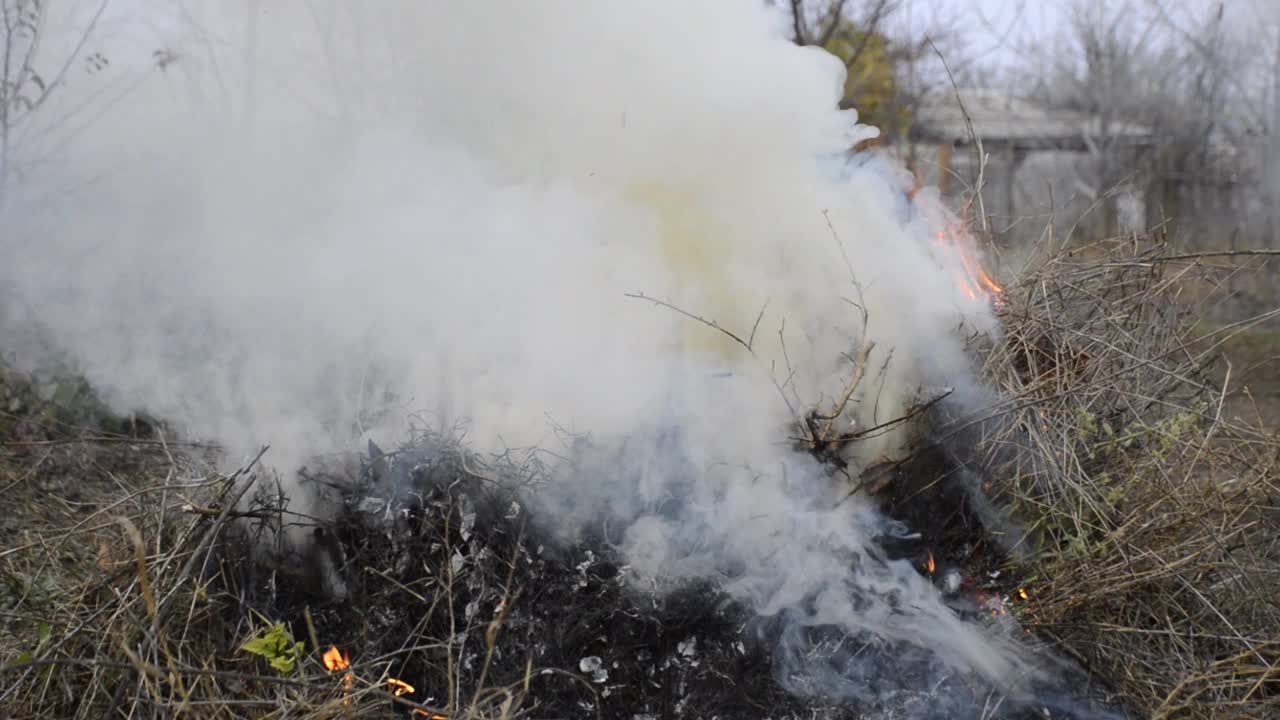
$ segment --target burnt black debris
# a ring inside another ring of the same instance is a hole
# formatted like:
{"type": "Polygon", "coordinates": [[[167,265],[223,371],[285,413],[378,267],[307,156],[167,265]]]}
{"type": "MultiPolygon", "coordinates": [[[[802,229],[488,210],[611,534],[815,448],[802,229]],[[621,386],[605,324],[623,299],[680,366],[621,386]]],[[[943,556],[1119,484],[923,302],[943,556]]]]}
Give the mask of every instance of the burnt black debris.
{"type": "MultiPolygon", "coordinates": [[[[308,637],[308,612],[319,644],[337,646],[350,655],[354,671],[366,678],[394,677],[414,687],[410,700],[431,707],[493,707],[514,696],[528,718],[931,718],[998,717],[1087,717],[1011,705],[993,714],[986,689],[948,673],[923,649],[853,638],[829,628],[801,626],[788,616],[754,617],[707,580],[659,590],[636,586],[603,521],[567,542],[526,504],[549,471],[533,454],[510,454],[482,462],[454,439],[425,432],[405,446],[387,453],[372,443],[362,460],[309,469],[302,476],[321,499],[322,518],[289,518],[269,489],[257,502],[276,511],[275,527],[245,532],[224,558],[224,574],[239,611],[289,621],[296,637],[308,637]],[[265,553],[252,545],[264,536],[288,535],[284,528],[295,522],[311,540],[304,551],[265,553]]],[[[883,540],[885,556],[901,557],[942,539],[904,525],[883,540]]]]}

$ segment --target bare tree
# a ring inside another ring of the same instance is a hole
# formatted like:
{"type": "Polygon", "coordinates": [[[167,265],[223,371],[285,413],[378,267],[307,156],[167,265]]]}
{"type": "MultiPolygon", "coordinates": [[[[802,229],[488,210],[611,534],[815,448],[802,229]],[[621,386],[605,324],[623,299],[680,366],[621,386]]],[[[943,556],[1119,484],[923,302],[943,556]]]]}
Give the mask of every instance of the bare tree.
{"type": "Polygon", "coordinates": [[[11,157],[14,128],[24,116],[31,113],[49,94],[50,86],[34,68],[34,58],[39,46],[44,16],[44,5],[38,0],[0,0],[0,15],[3,21],[3,34],[0,39],[3,44],[3,60],[0,66],[0,205],[4,203],[5,192],[11,171],[11,157]]]}
{"type": "Polygon", "coordinates": [[[1280,246],[1280,7],[1268,0],[1247,0],[1237,3],[1208,3],[1209,7],[1189,7],[1167,0],[1146,0],[1169,32],[1186,48],[1197,69],[1195,95],[1214,102],[1200,111],[1215,114],[1214,132],[1225,138],[1236,153],[1253,161],[1245,164],[1242,181],[1257,195],[1267,222],[1265,234],[1273,246],[1280,246]],[[1204,88],[1209,81],[1217,85],[1211,97],[1204,88]]]}
{"type": "Polygon", "coordinates": [[[0,0],[0,129],[0,210],[4,207],[10,186],[20,170],[15,155],[18,143],[25,137],[50,127],[36,128],[33,121],[66,82],[72,70],[80,63],[91,73],[109,65],[109,60],[101,54],[87,51],[90,40],[95,34],[110,0],[98,0],[87,20],[75,31],[68,50],[50,63],[44,53],[49,31],[49,5],[47,0],[0,0]]]}
{"type": "MultiPolygon", "coordinates": [[[[1049,51],[1039,73],[1023,81],[1050,105],[1078,111],[1092,119],[1086,138],[1089,159],[1079,166],[1083,183],[1105,208],[1104,195],[1125,184],[1144,191],[1150,223],[1165,218],[1183,220],[1176,226],[1188,234],[1199,234],[1190,219],[1203,219],[1207,202],[1221,207],[1214,215],[1243,202],[1239,193],[1251,187],[1244,176],[1252,172],[1246,149],[1267,132],[1267,120],[1242,70],[1250,61],[1250,44],[1242,42],[1227,21],[1222,4],[1198,3],[1165,4],[1162,0],[1077,0],[1068,6],[1065,33],[1049,51]],[[1134,152],[1134,136],[1144,135],[1143,152],[1134,152]]],[[[1107,230],[1115,230],[1113,218],[1108,217],[1107,230]]]]}
{"type": "Polygon", "coordinates": [[[847,0],[823,0],[816,2],[812,0],[788,0],[793,32],[792,39],[796,44],[826,47],[839,32],[855,29],[862,34],[851,53],[842,59],[848,69],[860,60],[867,47],[868,39],[883,31],[883,24],[901,6],[901,0],[870,0],[866,2],[851,2],[847,0]]]}
{"type": "MultiPolygon", "coordinates": [[[[917,17],[912,14],[915,4],[910,0],[766,0],[785,11],[790,21],[791,39],[798,45],[823,47],[841,59],[849,73],[841,108],[856,108],[864,121],[879,126],[883,138],[891,141],[907,132],[914,109],[929,91],[947,82],[946,75],[937,59],[936,47],[948,45],[951,34],[946,28],[953,23],[940,9],[933,8],[917,17]]],[[[947,47],[947,56],[952,61],[952,48],[947,47]]]]}

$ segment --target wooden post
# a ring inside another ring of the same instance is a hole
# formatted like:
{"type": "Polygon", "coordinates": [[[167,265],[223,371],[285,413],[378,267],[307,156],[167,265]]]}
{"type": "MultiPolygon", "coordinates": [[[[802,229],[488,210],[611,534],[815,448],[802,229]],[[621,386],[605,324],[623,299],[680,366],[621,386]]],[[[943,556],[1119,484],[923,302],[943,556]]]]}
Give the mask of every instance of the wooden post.
{"type": "Polygon", "coordinates": [[[952,147],[951,143],[942,143],[938,145],[936,154],[938,171],[939,172],[938,187],[941,194],[945,197],[949,194],[949,190],[951,178],[951,169],[952,147]]]}
{"type": "Polygon", "coordinates": [[[1005,226],[1010,227],[1014,226],[1015,206],[1015,177],[1019,163],[1015,145],[1009,144],[1004,155],[1006,160],[1004,184],[1005,188],[1005,226]]]}

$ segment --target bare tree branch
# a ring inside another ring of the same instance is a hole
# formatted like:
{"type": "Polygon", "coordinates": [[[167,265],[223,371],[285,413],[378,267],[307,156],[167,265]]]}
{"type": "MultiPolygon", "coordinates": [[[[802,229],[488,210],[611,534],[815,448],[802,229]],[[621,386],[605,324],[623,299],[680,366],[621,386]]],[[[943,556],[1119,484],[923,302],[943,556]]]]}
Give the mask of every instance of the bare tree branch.
{"type": "MultiPolygon", "coordinates": [[[[754,356],[755,352],[750,342],[721,326],[716,321],[705,318],[685,310],[668,302],[640,293],[624,293],[624,297],[649,301],[654,304],[671,310],[687,318],[707,326],[725,335],[744,348],[754,356]]],[[[758,317],[751,336],[753,341],[755,331],[759,323],[758,317]]],[[[762,308],[760,316],[762,317],[764,311],[762,308]]]]}
{"type": "Polygon", "coordinates": [[[858,62],[871,39],[876,33],[880,23],[888,13],[891,0],[878,0],[864,26],[860,29],[861,37],[857,45],[845,63],[846,69],[852,68],[858,62]]]}
{"type": "Polygon", "coordinates": [[[838,0],[830,9],[824,22],[826,26],[822,31],[815,44],[821,46],[825,46],[829,42],[841,25],[847,0],[838,0]]]}
{"type": "Polygon", "coordinates": [[[809,45],[803,17],[803,0],[790,0],[791,12],[793,28],[793,41],[799,45],[809,45]]]}

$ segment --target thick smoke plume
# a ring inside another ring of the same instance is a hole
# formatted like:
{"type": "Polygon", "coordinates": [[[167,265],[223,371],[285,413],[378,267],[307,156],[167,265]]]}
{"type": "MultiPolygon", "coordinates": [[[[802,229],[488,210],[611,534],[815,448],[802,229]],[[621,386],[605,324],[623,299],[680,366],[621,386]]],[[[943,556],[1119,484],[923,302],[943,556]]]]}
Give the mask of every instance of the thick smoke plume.
{"type": "MultiPolygon", "coordinates": [[[[871,346],[866,375],[838,422],[867,428],[901,415],[926,387],[966,382],[962,338],[994,327],[984,305],[960,292],[932,225],[905,198],[892,171],[874,162],[851,163],[845,151],[870,131],[836,108],[845,69],[833,56],[788,43],[784,20],[758,2],[262,3],[252,15],[221,3],[152,14],[148,25],[166,42],[164,69],[118,58],[111,106],[53,148],[38,133],[14,150],[14,163],[38,168],[5,188],[1,324],[7,334],[38,328],[50,349],[67,355],[121,407],[147,410],[240,453],[269,442],[277,468],[295,467],[318,453],[355,448],[361,436],[395,439],[411,413],[425,413],[437,427],[463,422],[480,450],[543,444],[564,433],[590,433],[601,462],[580,464],[537,502],[570,530],[606,512],[628,523],[620,537],[640,586],[711,578],[763,616],[785,617],[795,666],[783,676],[839,695],[866,696],[874,686],[849,650],[838,673],[804,668],[806,628],[824,627],[926,649],[931,663],[1013,689],[1028,671],[1009,642],[959,619],[909,566],[877,556],[870,540],[894,529],[786,442],[796,412],[837,407],[860,351],[871,346]]],[[[899,434],[883,432],[849,450],[853,471],[893,450],[899,434]]],[[[102,90],[86,77],[61,89],[66,109],[102,90]]],[[[41,361],[25,343],[5,349],[29,364],[41,361]]]]}

